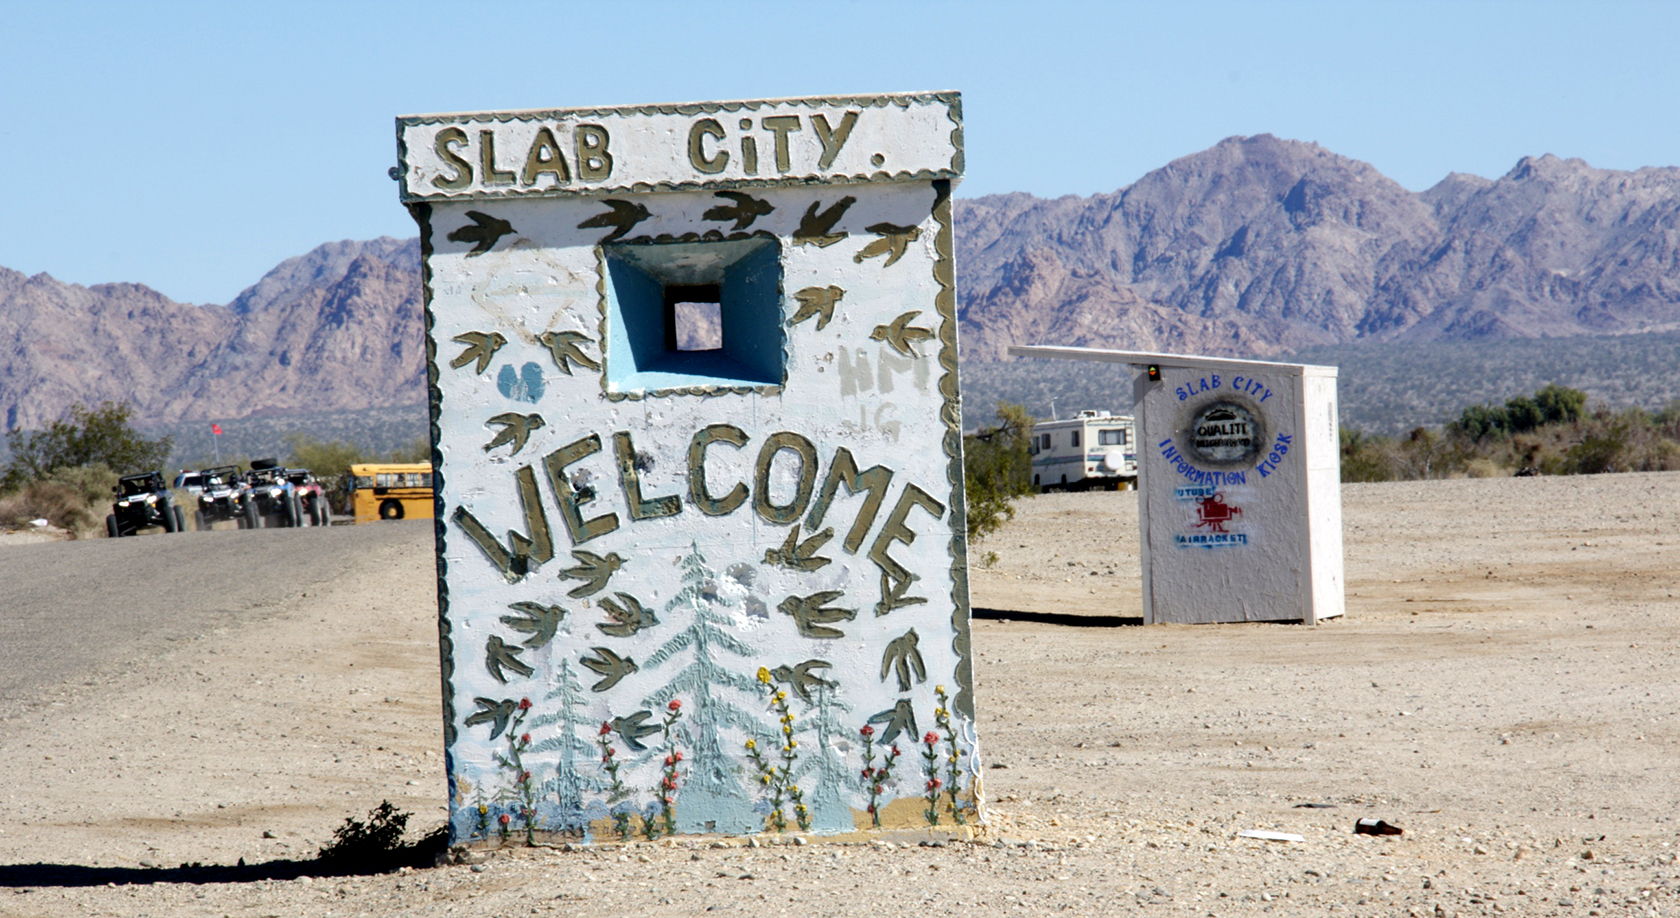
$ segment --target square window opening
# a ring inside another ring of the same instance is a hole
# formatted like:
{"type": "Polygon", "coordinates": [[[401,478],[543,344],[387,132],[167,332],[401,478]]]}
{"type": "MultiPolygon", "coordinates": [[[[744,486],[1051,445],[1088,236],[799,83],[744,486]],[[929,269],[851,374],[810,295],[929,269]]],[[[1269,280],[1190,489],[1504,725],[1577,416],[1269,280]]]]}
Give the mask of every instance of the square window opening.
{"type": "Polygon", "coordinates": [[[724,348],[721,294],[720,284],[702,285],[674,285],[666,287],[664,293],[665,304],[669,313],[666,320],[667,346],[674,351],[718,351],[724,348]]]}
{"type": "Polygon", "coordinates": [[[780,245],[772,236],[751,239],[669,243],[625,243],[600,246],[607,327],[605,368],[609,392],[652,391],[692,388],[781,385],[784,380],[784,339],[780,245]]]}

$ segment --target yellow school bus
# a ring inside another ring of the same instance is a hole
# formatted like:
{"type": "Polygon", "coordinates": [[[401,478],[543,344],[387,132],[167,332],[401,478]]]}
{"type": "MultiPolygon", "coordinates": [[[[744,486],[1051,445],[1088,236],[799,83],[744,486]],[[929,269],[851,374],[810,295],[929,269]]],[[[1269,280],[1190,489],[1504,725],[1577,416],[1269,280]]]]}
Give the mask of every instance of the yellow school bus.
{"type": "Polygon", "coordinates": [[[434,515],[433,469],[430,463],[407,464],[389,463],[385,464],[357,464],[350,466],[347,480],[351,493],[351,508],[356,523],[411,518],[431,519],[434,515]]]}

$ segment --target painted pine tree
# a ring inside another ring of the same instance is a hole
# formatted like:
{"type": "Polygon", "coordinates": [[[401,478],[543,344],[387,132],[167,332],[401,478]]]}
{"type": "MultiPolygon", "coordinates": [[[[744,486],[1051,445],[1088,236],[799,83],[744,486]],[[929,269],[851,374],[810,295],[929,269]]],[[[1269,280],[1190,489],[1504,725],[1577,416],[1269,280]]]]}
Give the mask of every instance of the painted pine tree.
{"type": "Polygon", "coordinates": [[[758,720],[733,699],[738,696],[754,697],[759,686],[741,671],[750,669],[747,663],[725,665],[717,659],[723,654],[751,659],[755,651],[732,633],[730,616],[719,609],[730,605],[717,588],[718,574],[710,569],[696,543],[680,561],[682,587],[663,607],[666,622],[688,623],[641,664],[646,671],[684,657],[688,662],[642,703],[658,711],[677,698],[693,713],[685,720],[683,741],[691,751],[689,768],[678,802],[678,831],[738,833],[762,829],[762,818],[753,812],[754,803],[745,791],[740,760],[733,748],[726,747],[723,738],[726,728],[749,732],[758,720]]]}
{"type": "Polygon", "coordinates": [[[817,754],[809,758],[808,775],[799,779],[810,785],[813,828],[820,832],[852,831],[855,827],[847,794],[854,781],[854,770],[846,761],[844,750],[850,747],[854,732],[842,718],[851,708],[839,699],[834,688],[828,685],[819,685],[811,692],[813,703],[806,713],[806,724],[817,754]]]}
{"type": "Polygon", "coordinates": [[[582,685],[568,661],[563,659],[560,664],[554,688],[544,699],[553,705],[529,720],[532,730],[553,731],[528,748],[529,753],[557,756],[556,772],[543,786],[544,796],[552,795],[558,806],[558,816],[553,825],[543,827],[553,831],[577,831],[589,823],[583,807],[586,793],[599,788],[600,779],[580,772],[578,762],[593,762],[596,747],[583,737],[593,735],[598,725],[586,712],[589,704],[582,685]]]}

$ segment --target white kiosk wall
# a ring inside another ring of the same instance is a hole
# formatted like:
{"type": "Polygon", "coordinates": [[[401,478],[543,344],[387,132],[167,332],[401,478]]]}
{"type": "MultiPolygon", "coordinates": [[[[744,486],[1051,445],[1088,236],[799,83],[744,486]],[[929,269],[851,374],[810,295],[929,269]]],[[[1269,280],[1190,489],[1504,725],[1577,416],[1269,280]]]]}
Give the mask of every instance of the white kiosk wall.
{"type": "Polygon", "coordinates": [[[1344,610],[1336,367],[1065,347],[1011,346],[1011,355],[1124,363],[1138,367],[1133,393],[1139,429],[1139,489],[1145,623],[1184,623],[1263,621],[1313,622],[1342,614],[1344,610]],[[1148,367],[1157,369],[1158,379],[1150,380],[1148,367]]]}
{"type": "Polygon", "coordinates": [[[438,493],[437,532],[452,839],[493,843],[544,836],[590,840],[782,831],[836,834],[890,827],[947,830],[980,817],[969,653],[951,195],[962,168],[960,101],[955,92],[403,117],[398,122],[402,195],[421,226],[438,493]],[[894,745],[905,754],[882,778],[894,745]]]}

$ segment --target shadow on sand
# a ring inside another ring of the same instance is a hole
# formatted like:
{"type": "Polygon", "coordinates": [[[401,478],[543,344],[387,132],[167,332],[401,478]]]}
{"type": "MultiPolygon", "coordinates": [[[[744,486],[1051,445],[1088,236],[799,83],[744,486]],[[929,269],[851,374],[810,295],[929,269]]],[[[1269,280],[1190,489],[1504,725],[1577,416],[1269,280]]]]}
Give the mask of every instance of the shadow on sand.
{"type": "Polygon", "coordinates": [[[437,865],[446,853],[446,833],[439,831],[417,842],[383,852],[378,858],[279,860],[253,864],[211,865],[192,863],[173,868],[111,867],[40,863],[0,865],[0,888],[47,887],[86,887],[109,885],[190,883],[195,884],[222,884],[247,883],[265,880],[293,880],[303,877],[332,877],[373,875],[392,872],[403,867],[428,868],[437,865]]]}
{"type": "Polygon", "coordinates": [[[1142,617],[1129,617],[1106,615],[1094,615],[973,608],[970,617],[977,619],[1020,622],[1084,628],[1106,628],[1132,626],[1140,626],[1144,623],[1142,617]]]}

